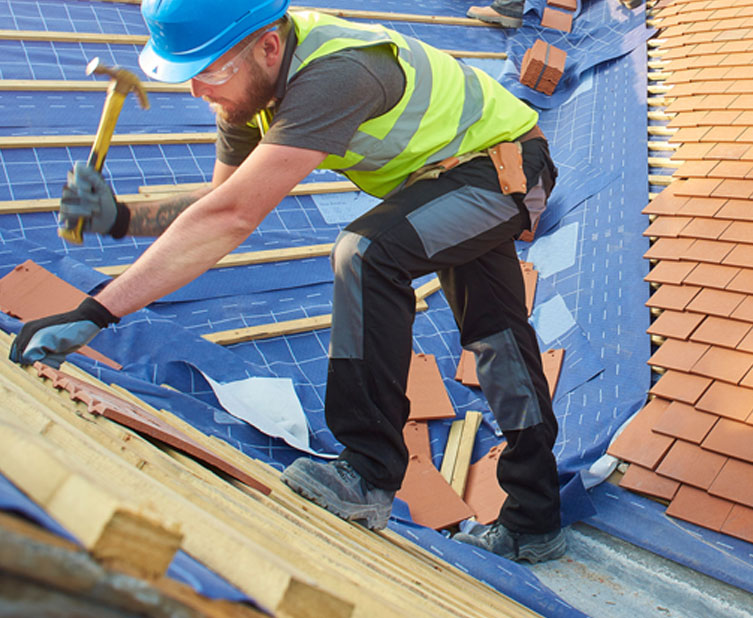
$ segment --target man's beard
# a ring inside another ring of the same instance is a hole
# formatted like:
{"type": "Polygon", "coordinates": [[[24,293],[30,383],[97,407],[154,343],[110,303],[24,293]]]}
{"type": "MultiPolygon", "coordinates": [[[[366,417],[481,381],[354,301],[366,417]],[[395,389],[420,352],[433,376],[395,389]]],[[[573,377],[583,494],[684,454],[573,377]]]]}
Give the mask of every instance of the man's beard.
{"type": "Polygon", "coordinates": [[[247,62],[251,76],[243,99],[230,110],[220,103],[210,102],[212,109],[226,122],[232,125],[244,125],[254,119],[255,114],[269,106],[274,94],[274,85],[254,62],[247,62]]]}

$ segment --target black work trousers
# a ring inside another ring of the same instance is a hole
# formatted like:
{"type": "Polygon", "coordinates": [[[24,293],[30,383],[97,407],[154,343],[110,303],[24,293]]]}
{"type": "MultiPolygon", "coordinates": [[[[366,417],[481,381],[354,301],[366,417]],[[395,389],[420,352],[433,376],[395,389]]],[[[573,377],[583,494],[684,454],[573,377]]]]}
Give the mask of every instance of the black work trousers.
{"type": "MultiPolygon", "coordinates": [[[[412,350],[412,326],[416,311],[412,279],[436,271],[460,332],[461,344],[476,355],[478,376],[483,391],[508,443],[499,460],[498,481],[508,495],[498,520],[511,530],[522,532],[547,532],[559,528],[559,492],[555,458],[552,451],[557,429],[536,337],[527,319],[522,273],[513,240],[530,225],[524,195],[503,196],[492,161],[485,156],[464,163],[433,180],[422,180],[394,194],[349,225],[339,236],[331,255],[335,275],[332,330],[325,409],[327,424],[345,448],[341,455],[367,480],[381,489],[398,490],[409,460],[401,432],[410,412],[405,392],[412,350]]],[[[556,176],[545,139],[533,139],[524,144],[523,161],[529,187],[548,194],[556,176]]]]}

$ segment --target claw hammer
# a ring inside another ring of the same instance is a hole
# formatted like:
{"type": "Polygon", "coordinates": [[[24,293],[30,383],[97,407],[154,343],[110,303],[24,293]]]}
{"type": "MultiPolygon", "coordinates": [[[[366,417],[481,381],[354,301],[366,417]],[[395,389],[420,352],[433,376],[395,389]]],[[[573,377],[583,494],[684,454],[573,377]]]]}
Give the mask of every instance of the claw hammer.
{"type": "MultiPolygon", "coordinates": [[[[116,124],[125,99],[129,92],[136,91],[141,107],[145,109],[149,108],[148,98],[145,90],[138,77],[128,70],[118,67],[110,67],[103,65],[97,56],[87,64],[86,75],[97,74],[105,74],[111,77],[97,132],[88,158],[87,165],[101,172],[116,124]]],[[[78,244],[83,243],[83,228],[85,221],[81,216],[76,222],[67,222],[66,226],[58,228],[58,235],[68,241],[78,244]]]]}

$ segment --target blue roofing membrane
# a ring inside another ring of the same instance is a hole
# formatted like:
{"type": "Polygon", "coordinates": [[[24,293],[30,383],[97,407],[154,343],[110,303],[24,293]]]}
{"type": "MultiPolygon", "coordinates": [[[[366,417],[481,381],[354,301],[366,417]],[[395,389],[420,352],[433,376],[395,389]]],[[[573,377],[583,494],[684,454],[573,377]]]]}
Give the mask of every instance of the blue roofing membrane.
{"type": "MultiPolygon", "coordinates": [[[[630,11],[614,0],[580,2],[570,35],[537,26],[545,0],[527,1],[523,28],[509,33],[497,28],[395,22],[386,24],[443,49],[508,52],[508,60],[471,60],[536,107],[561,174],[534,244],[519,246],[521,258],[533,261],[540,275],[532,318],[542,349],[565,348],[566,354],[554,405],[561,426],[555,449],[560,469],[565,523],[584,520],[650,549],[742,587],[751,588],[753,566],[750,545],[657,515],[638,531],[615,523],[636,503],[634,494],[599,487],[588,492],[588,468],[601,457],[618,428],[645,403],[650,379],[646,274],[647,218],[639,213],[648,201],[646,145],[646,28],[643,7],[630,11]],[[552,98],[517,83],[522,53],[539,37],[568,52],[565,74],[552,98]],[[665,535],[665,526],[685,534],[665,535]]],[[[220,382],[262,376],[291,377],[308,419],[313,449],[333,453],[340,448],[324,424],[323,406],[329,335],[328,329],[222,347],[200,338],[205,333],[330,313],[332,276],[326,257],[287,262],[213,270],[169,297],[126,318],[97,337],[92,346],[124,365],[118,373],[76,354],[70,359],[103,380],[124,386],[153,405],[172,411],[207,433],[221,437],[244,452],[282,468],[301,453],[227,414],[220,406],[201,371],[220,382]]],[[[88,237],[83,245],[66,245],[57,235],[54,213],[0,215],[0,276],[30,258],[88,293],[108,280],[92,267],[130,263],[150,244],[149,239],[88,237]]],[[[551,617],[583,615],[540,583],[527,568],[459,544],[411,522],[406,509],[396,508],[392,528],[533,609],[551,617]]],[[[350,194],[286,197],[237,251],[247,251],[333,242],[341,227],[371,203],[369,196],[350,194]]],[[[105,93],[63,92],[0,92],[0,135],[94,134],[105,93]]],[[[215,159],[212,144],[111,147],[104,169],[117,194],[136,193],[141,185],[209,181],[215,159]]],[[[84,79],[84,66],[94,56],[137,72],[138,45],[0,41],[0,79],[84,79]]],[[[112,3],[0,0],[0,21],[16,29],[146,34],[137,6],[112,3]]],[[[457,415],[476,409],[485,412],[474,450],[476,460],[501,439],[481,392],[453,380],[461,348],[452,315],[441,293],[428,298],[429,310],[416,315],[413,350],[435,355],[457,415]]],[[[88,147],[0,149],[0,201],[57,197],[72,162],[87,159],[88,147]]],[[[117,126],[117,133],[214,131],[214,120],[206,105],[187,94],[150,94],[151,110],[141,110],[130,96],[117,126]]],[[[443,0],[410,3],[410,13],[463,16],[471,1],[443,0]]],[[[450,421],[430,422],[434,463],[440,465],[450,421]]],[[[357,9],[374,8],[354,0],[322,0],[307,5],[357,9]]],[[[380,1],[379,11],[406,12],[406,3],[380,1]]],[[[0,313],[0,328],[17,333],[21,323],[0,313]]],[[[308,181],[339,180],[332,172],[314,172],[308,181]]],[[[204,577],[186,577],[201,589],[204,577]]],[[[643,512],[651,512],[653,503],[644,500],[643,512]]]]}

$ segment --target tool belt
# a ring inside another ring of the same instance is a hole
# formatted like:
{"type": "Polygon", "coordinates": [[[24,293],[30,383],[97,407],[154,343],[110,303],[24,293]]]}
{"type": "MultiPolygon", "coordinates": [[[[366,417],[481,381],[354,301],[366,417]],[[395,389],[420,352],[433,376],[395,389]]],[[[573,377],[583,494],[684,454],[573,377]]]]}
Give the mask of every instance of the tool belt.
{"type": "MultiPolygon", "coordinates": [[[[480,157],[489,157],[495,166],[501,190],[504,195],[518,193],[527,194],[527,182],[523,168],[522,155],[522,143],[535,138],[547,139],[537,124],[531,129],[513,141],[503,141],[483,151],[478,151],[451,157],[437,163],[427,165],[414,172],[408,177],[405,186],[409,186],[420,180],[433,179],[461,164],[480,157]]],[[[532,241],[538,217],[531,230],[524,230],[518,238],[529,242],[532,241]]]]}

